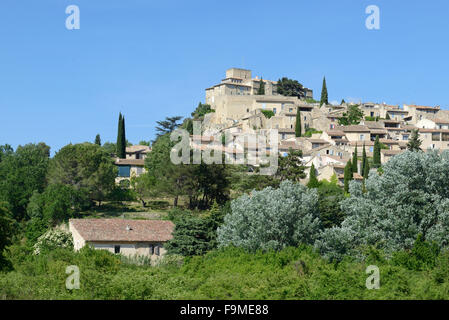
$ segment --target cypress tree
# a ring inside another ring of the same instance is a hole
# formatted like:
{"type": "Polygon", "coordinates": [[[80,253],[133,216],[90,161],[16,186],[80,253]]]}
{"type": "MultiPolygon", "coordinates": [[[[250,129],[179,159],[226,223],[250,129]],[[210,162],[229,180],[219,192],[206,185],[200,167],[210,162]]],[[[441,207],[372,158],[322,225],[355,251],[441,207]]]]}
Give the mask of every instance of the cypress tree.
{"type": "Polygon", "coordinates": [[[415,130],[413,130],[409,141],[407,144],[407,150],[414,151],[422,151],[421,147],[422,142],[419,138],[418,131],[416,128],[415,130]]]}
{"type": "Polygon", "coordinates": [[[368,178],[369,174],[370,166],[369,168],[369,163],[367,160],[366,162],[363,173],[363,178],[366,179],[368,178]]]}
{"type": "Polygon", "coordinates": [[[124,115],[123,117],[121,113],[119,115],[118,128],[117,143],[116,147],[117,157],[121,159],[127,158],[126,157],[126,145],[125,128],[124,115]]]}
{"type": "Polygon", "coordinates": [[[389,114],[387,112],[386,114],[386,118],[384,119],[389,120],[391,119],[389,114]]]}
{"type": "Polygon", "coordinates": [[[321,98],[320,105],[326,104],[327,106],[328,102],[328,93],[327,91],[326,80],[324,76],[323,81],[322,90],[321,94],[321,98]]]}
{"type": "Polygon", "coordinates": [[[300,137],[302,133],[301,124],[301,117],[299,107],[297,109],[296,119],[295,128],[295,135],[296,137],[300,137]]]}
{"type": "Polygon", "coordinates": [[[350,182],[353,178],[352,165],[351,160],[348,160],[344,170],[344,190],[346,193],[349,192],[349,180],[350,182]]]}
{"type": "Polygon", "coordinates": [[[361,174],[364,176],[365,171],[365,167],[367,164],[367,159],[365,147],[365,143],[363,143],[362,160],[361,174]]]}
{"type": "Polygon", "coordinates": [[[263,81],[263,78],[261,78],[260,84],[259,88],[257,92],[257,95],[264,95],[265,93],[265,85],[263,81]]]}
{"type": "Polygon", "coordinates": [[[377,168],[380,167],[381,163],[380,150],[380,146],[379,137],[377,134],[374,146],[373,161],[373,167],[377,168]]]}
{"type": "Polygon", "coordinates": [[[358,155],[357,147],[357,143],[353,154],[352,165],[352,171],[353,173],[357,173],[358,171],[358,164],[357,153],[358,155]]]}
{"type": "Polygon", "coordinates": [[[101,139],[99,134],[97,134],[95,138],[95,142],[94,143],[100,146],[101,146],[101,139]]]}
{"type": "Polygon", "coordinates": [[[309,181],[307,185],[308,188],[318,188],[319,186],[319,182],[316,175],[316,171],[313,163],[310,169],[309,177],[309,181]]]}

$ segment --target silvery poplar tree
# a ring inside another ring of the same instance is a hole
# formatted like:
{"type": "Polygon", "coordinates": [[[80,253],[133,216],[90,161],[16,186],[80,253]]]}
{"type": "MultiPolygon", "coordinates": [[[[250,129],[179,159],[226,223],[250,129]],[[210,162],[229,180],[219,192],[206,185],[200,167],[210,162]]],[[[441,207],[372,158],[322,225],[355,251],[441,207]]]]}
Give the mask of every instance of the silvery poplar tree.
{"type": "Polygon", "coordinates": [[[384,250],[387,254],[400,249],[410,249],[417,238],[418,234],[422,234],[426,241],[435,241],[441,248],[448,247],[449,243],[449,152],[443,152],[441,156],[436,152],[423,153],[408,151],[394,157],[383,166],[383,172],[380,176],[375,170],[371,171],[365,184],[366,192],[362,192],[362,184],[352,181],[350,185],[350,197],[340,203],[346,217],[341,226],[324,230],[315,245],[327,258],[339,260],[345,255],[361,256],[360,250],[363,246],[372,245],[384,250]]]}
{"type": "Polygon", "coordinates": [[[309,189],[302,185],[287,180],[282,182],[278,189],[266,188],[261,191],[254,191],[249,195],[244,195],[231,202],[232,213],[225,216],[223,225],[217,231],[219,246],[235,245],[253,251],[260,249],[265,250],[273,249],[278,250],[288,246],[296,246],[301,243],[313,244],[321,228],[318,209],[318,195],[316,189],[309,189]]]}

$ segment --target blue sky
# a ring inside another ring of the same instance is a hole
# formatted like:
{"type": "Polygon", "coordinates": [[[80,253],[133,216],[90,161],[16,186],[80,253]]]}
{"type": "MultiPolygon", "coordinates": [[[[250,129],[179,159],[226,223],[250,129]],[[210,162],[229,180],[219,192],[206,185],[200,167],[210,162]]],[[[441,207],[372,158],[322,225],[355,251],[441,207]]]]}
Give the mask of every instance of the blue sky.
{"type": "Polygon", "coordinates": [[[98,132],[104,141],[116,141],[117,118],[120,111],[125,114],[128,140],[134,143],[154,138],[156,120],[175,115],[188,116],[200,101],[204,101],[204,89],[224,78],[225,69],[232,67],[250,68],[255,75],[274,80],[284,76],[295,79],[314,90],[314,98],[319,98],[323,76],[326,76],[330,100],[355,99],[393,104],[405,103],[449,107],[449,58],[449,1],[360,0],[228,1],[74,0],[1,0],[0,5],[0,107],[1,111],[0,144],[9,143],[15,148],[20,144],[43,141],[52,147],[53,153],[66,144],[93,140],[98,132]],[[380,8],[380,30],[368,30],[365,26],[365,8],[372,3],[380,8]],[[67,30],[65,7],[74,4],[80,7],[80,30],[67,30]]]}

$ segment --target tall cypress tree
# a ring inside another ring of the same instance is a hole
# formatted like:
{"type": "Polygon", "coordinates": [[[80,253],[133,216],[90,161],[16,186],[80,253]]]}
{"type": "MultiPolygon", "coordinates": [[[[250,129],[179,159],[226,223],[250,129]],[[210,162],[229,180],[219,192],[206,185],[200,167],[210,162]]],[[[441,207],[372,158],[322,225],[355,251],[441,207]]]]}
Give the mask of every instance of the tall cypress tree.
{"type": "Polygon", "coordinates": [[[95,138],[95,142],[94,143],[100,146],[101,146],[101,141],[100,134],[97,134],[95,138]]]}
{"type": "Polygon", "coordinates": [[[295,135],[296,137],[300,137],[302,133],[301,124],[301,116],[300,111],[298,106],[297,111],[296,117],[295,130],[295,135]]]}
{"type": "Polygon", "coordinates": [[[126,143],[125,130],[124,115],[123,117],[121,113],[119,114],[118,129],[117,142],[116,147],[117,157],[121,159],[127,158],[126,157],[126,143]]]}
{"type": "Polygon", "coordinates": [[[364,177],[365,169],[365,167],[367,163],[367,159],[365,147],[365,143],[363,143],[362,160],[361,173],[364,177]]]}
{"type": "Polygon", "coordinates": [[[351,160],[348,160],[344,170],[344,189],[346,193],[349,192],[349,183],[353,178],[352,165],[351,160]]]}
{"type": "Polygon", "coordinates": [[[373,167],[377,168],[380,167],[381,163],[380,150],[380,146],[379,137],[377,134],[374,146],[373,155],[373,167]]]}
{"type": "Polygon", "coordinates": [[[310,169],[309,177],[309,181],[307,185],[308,188],[318,188],[319,186],[319,182],[317,178],[316,171],[313,163],[310,169]]]}
{"type": "Polygon", "coordinates": [[[328,102],[328,95],[326,81],[325,76],[323,79],[322,91],[321,94],[321,98],[320,105],[326,104],[327,106],[328,102]]]}
{"type": "Polygon", "coordinates": [[[358,156],[357,143],[353,154],[352,165],[352,172],[354,173],[358,173],[358,161],[357,154],[358,156]]]}
{"type": "Polygon", "coordinates": [[[263,78],[261,78],[260,84],[259,88],[257,92],[257,95],[265,95],[265,85],[263,81],[263,78]]]}
{"type": "Polygon", "coordinates": [[[366,162],[363,173],[363,178],[366,179],[368,178],[369,174],[370,166],[369,168],[369,163],[367,160],[366,162]]]}

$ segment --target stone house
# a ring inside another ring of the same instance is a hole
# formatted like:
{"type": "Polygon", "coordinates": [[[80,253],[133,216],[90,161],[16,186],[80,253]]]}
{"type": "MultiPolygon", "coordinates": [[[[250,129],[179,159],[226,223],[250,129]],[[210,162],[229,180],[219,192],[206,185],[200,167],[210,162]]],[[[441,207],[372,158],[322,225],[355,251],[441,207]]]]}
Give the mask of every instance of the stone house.
{"type": "Polygon", "coordinates": [[[172,233],[175,225],[170,221],[156,220],[136,220],[114,219],[69,219],[69,230],[73,238],[74,250],[77,251],[86,245],[90,245],[92,248],[106,250],[112,253],[128,256],[145,256],[155,260],[164,255],[167,251],[162,247],[168,240],[172,239],[172,233]]]}

